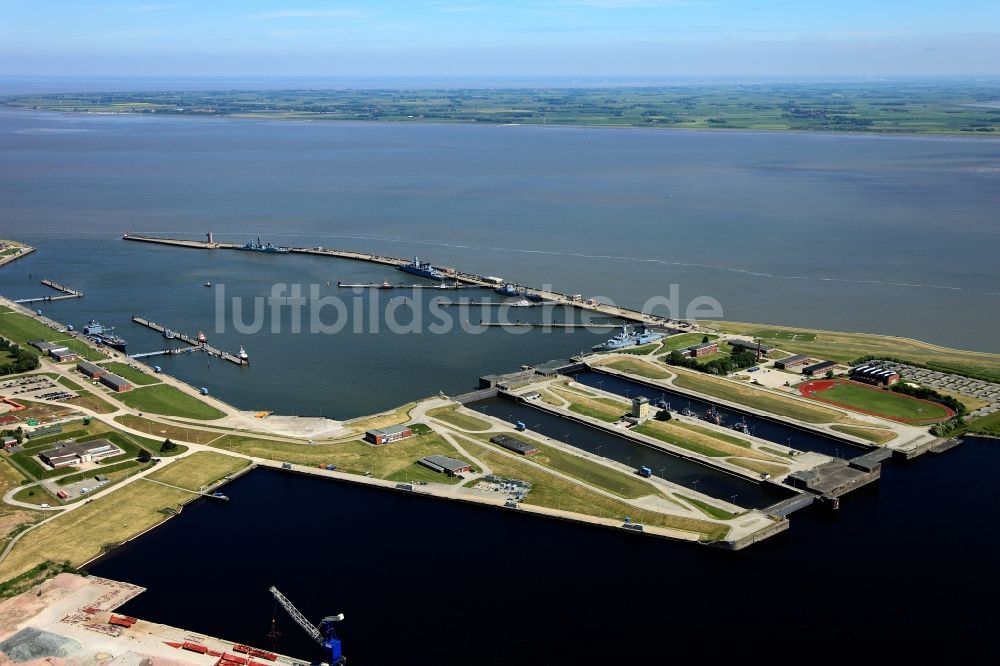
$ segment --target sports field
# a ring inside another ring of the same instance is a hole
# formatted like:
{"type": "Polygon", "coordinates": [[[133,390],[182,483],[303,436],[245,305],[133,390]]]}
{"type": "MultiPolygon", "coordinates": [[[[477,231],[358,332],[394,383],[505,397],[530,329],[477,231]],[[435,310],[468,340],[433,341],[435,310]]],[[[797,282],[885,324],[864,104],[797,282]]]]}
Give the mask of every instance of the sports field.
{"type": "Polygon", "coordinates": [[[910,424],[927,424],[946,420],[954,415],[952,410],[941,404],[851,381],[834,379],[809,381],[798,386],[798,390],[805,397],[876,416],[910,424]]]}

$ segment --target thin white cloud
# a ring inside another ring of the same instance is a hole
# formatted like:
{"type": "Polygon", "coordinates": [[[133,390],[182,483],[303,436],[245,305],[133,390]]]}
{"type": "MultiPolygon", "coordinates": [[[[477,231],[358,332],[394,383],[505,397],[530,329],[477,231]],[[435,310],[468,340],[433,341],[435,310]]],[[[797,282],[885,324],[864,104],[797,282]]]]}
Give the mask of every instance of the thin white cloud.
{"type": "Polygon", "coordinates": [[[252,18],[259,19],[286,19],[309,18],[329,18],[352,19],[359,19],[368,17],[371,13],[359,8],[341,8],[339,9],[291,9],[272,11],[260,13],[252,16],[252,18]]]}
{"type": "Polygon", "coordinates": [[[571,6],[587,7],[601,9],[649,8],[673,7],[704,6],[714,4],[710,2],[697,0],[565,0],[559,4],[571,6]]]}

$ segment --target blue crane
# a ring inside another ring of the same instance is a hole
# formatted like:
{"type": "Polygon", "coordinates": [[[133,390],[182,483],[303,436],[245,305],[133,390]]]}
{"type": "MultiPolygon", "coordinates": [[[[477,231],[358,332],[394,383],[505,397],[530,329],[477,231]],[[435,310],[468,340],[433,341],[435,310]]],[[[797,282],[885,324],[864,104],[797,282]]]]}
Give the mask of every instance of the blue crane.
{"type": "Polygon", "coordinates": [[[332,666],[338,666],[344,664],[346,660],[342,653],[341,641],[337,637],[334,627],[335,623],[345,619],[342,613],[337,615],[324,617],[317,626],[313,625],[276,587],[272,586],[269,591],[295,622],[318,643],[328,650],[330,655],[329,662],[332,666]]]}

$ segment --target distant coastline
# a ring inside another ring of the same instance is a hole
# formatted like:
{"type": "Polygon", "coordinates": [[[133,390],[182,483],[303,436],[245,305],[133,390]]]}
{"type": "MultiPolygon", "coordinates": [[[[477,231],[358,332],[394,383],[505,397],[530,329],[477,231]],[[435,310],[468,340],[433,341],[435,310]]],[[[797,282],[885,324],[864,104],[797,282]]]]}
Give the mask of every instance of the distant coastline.
{"type": "Polygon", "coordinates": [[[95,114],[251,118],[274,120],[356,121],[402,123],[457,124],[760,131],[799,131],[878,135],[1000,136],[1000,109],[991,106],[1000,96],[1000,86],[970,82],[943,82],[919,85],[909,82],[870,84],[844,83],[795,83],[730,85],[712,84],[684,84],[668,86],[613,86],[472,88],[403,88],[177,91],[77,92],[7,95],[0,102],[6,108],[95,114]]]}

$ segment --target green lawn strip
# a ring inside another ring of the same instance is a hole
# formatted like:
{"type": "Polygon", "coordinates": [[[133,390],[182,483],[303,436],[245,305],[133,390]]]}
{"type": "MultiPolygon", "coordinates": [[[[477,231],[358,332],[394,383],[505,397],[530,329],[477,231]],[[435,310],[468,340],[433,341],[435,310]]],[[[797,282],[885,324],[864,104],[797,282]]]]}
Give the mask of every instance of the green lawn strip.
{"type": "Polygon", "coordinates": [[[755,338],[760,338],[764,340],[796,341],[807,342],[813,342],[816,337],[815,333],[790,330],[774,329],[762,329],[760,330],[752,331],[749,335],[755,338]]]}
{"type": "Polygon", "coordinates": [[[845,381],[838,383],[832,387],[816,394],[812,397],[821,401],[828,401],[836,404],[887,417],[919,422],[930,422],[948,417],[948,410],[937,403],[919,400],[909,396],[888,390],[875,388],[845,381]]]}
{"type": "Polygon", "coordinates": [[[781,475],[791,471],[788,467],[758,460],[751,460],[732,457],[726,460],[735,465],[743,467],[759,473],[769,473],[772,477],[781,475]]]}
{"type": "Polygon", "coordinates": [[[679,371],[673,383],[679,387],[771,413],[791,417],[807,423],[829,423],[845,420],[847,417],[827,408],[804,404],[795,399],[768,393],[763,390],[722,380],[679,371]]]}
{"type": "Polygon", "coordinates": [[[416,402],[411,402],[385,413],[361,417],[343,422],[343,425],[359,433],[363,433],[368,430],[396,425],[404,423],[410,419],[409,414],[416,405],[416,402]]]}
{"type": "Polygon", "coordinates": [[[794,457],[792,454],[782,451],[766,446],[761,446],[759,450],[768,453],[772,455],[790,459],[794,457]]]}
{"type": "Polygon", "coordinates": [[[618,421],[621,417],[629,411],[628,404],[605,398],[593,398],[575,395],[571,392],[552,388],[552,392],[570,402],[568,409],[572,412],[611,423],[618,421]]]}
{"type": "Polygon", "coordinates": [[[497,474],[505,478],[521,479],[531,483],[532,487],[526,498],[525,503],[615,520],[624,521],[626,517],[638,522],[640,515],[644,524],[696,533],[704,540],[720,540],[728,533],[730,527],[701,519],[668,515],[641,509],[594,491],[491,449],[461,436],[463,447],[486,464],[497,474]]]}
{"type": "MultiPolygon", "coordinates": [[[[603,489],[625,498],[632,499],[654,494],[670,500],[670,498],[653,485],[635,476],[605,466],[532,439],[530,443],[539,449],[539,453],[526,458],[532,462],[540,464],[589,484],[603,489]]],[[[506,450],[489,441],[488,434],[476,437],[489,447],[501,450],[506,450]]],[[[509,432],[505,435],[516,437],[515,433],[509,432]]]]}
{"type": "Polygon", "coordinates": [[[138,387],[123,393],[115,393],[114,397],[133,409],[169,416],[175,416],[203,420],[212,420],[222,418],[226,414],[196,397],[187,394],[173,386],[165,384],[157,384],[143,387],[138,387]]]}
{"type": "Polygon", "coordinates": [[[115,421],[127,427],[144,432],[152,439],[166,439],[186,441],[198,444],[207,444],[221,437],[224,432],[202,430],[198,428],[164,423],[129,414],[115,417],[115,421]]]}
{"type": "Polygon", "coordinates": [[[675,426],[710,437],[742,447],[752,449],[750,442],[737,436],[734,436],[724,432],[719,432],[707,427],[678,420],[672,420],[670,423],[675,426]]]}
{"type": "Polygon", "coordinates": [[[36,485],[31,485],[20,490],[13,495],[13,499],[17,501],[38,505],[45,503],[52,503],[52,497],[42,489],[36,485]]]}
{"type": "Polygon", "coordinates": [[[93,361],[105,360],[106,356],[81,341],[71,337],[66,334],[52,329],[31,317],[18,313],[9,313],[0,317],[0,335],[38,354],[41,354],[27,343],[33,340],[44,340],[61,344],[84,357],[93,361]]]}
{"type": "Polygon", "coordinates": [[[631,374],[653,379],[666,379],[672,376],[672,373],[662,368],[651,363],[636,359],[617,359],[599,364],[604,367],[608,367],[631,374]]]}
{"type": "Polygon", "coordinates": [[[89,479],[94,479],[96,475],[107,476],[119,472],[130,470],[137,470],[143,467],[142,463],[132,460],[103,466],[99,468],[68,475],[60,478],[56,481],[57,485],[62,486],[89,479]]]}
{"type": "Polygon", "coordinates": [[[246,467],[251,462],[244,458],[208,451],[198,451],[186,457],[170,463],[151,473],[146,478],[193,491],[198,491],[211,484],[246,467]]]}
{"type": "Polygon", "coordinates": [[[633,428],[633,430],[642,434],[696,453],[710,457],[724,457],[731,454],[729,452],[698,442],[668,433],[647,423],[633,428]]]}
{"type": "Polygon", "coordinates": [[[491,424],[481,419],[457,411],[458,405],[451,405],[433,409],[428,411],[427,415],[463,429],[473,431],[485,431],[490,429],[491,424]]]}
{"type": "Polygon", "coordinates": [[[678,497],[694,506],[710,517],[722,520],[731,520],[745,513],[734,513],[697,499],[683,495],[678,495],[678,497]]]}
{"type": "MultiPolygon", "coordinates": [[[[668,354],[672,351],[700,344],[706,335],[702,333],[682,333],[669,336],[662,340],[661,355],[668,354]]],[[[708,337],[710,341],[718,338],[718,336],[709,334],[708,337]]]]}
{"type": "Polygon", "coordinates": [[[834,430],[855,436],[877,444],[882,444],[892,440],[897,436],[894,431],[878,428],[871,428],[843,425],[834,425],[830,427],[834,430]]]}
{"type": "Polygon", "coordinates": [[[256,457],[310,466],[334,464],[341,471],[363,475],[369,473],[378,478],[384,478],[415,463],[418,459],[435,454],[461,459],[458,451],[439,435],[432,432],[383,445],[376,446],[360,439],[349,439],[331,443],[311,444],[275,441],[239,435],[228,435],[210,444],[214,447],[256,457]]]}
{"type": "Polygon", "coordinates": [[[136,480],[103,497],[95,499],[59,516],[24,535],[0,564],[0,580],[5,580],[29,570],[45,560],[66,561],[77,566],[101,554],[108,546],[118,544],[165,520],[168,514],[163,509],[176,510],[180,504],[192,498],[188,492],[141,480],[136,480]]]}
{"type": "Polygon", "coordinates": [[[450,476],[442,472],[436,472],[424,466],[417,463],[413,463],[384,477],[387,481],[410,482],[423,481],[435,483],[452,484],[456,484],[463,480],[455,476],[450,476]]]}
{"type": "Polygon", "coordinates": [[[996,436],[1000,436],[1000,411],[983,417],[971,419],[967,422],[966,432],[976,434],[982,434],[996,436]]]}
{"type": "Polygon", "coordinates": [[[130,367],[126,364],[118,362],[107,362],[100,364],[111,372],[125,379],[135,385],[149,385],[161,383],[158,378],[138,369],[130,367]]]}

